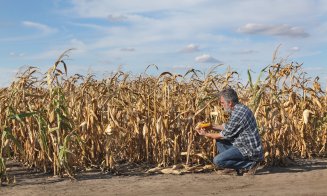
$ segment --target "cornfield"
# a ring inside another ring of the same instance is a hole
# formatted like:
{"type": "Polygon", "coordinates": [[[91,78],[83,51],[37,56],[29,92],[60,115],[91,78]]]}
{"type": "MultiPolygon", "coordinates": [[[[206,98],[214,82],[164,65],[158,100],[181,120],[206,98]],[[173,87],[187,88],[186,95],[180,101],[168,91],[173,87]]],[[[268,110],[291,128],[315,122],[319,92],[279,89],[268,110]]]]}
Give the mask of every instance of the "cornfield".
{"type": "Polygon", "coordinates": [[[164,72],[157,76],[147,75],[146,70],[137,77],[123,72],[117,72],[104,79],[96,80],[93,75],[83,76],[79,75],[67,76],[67,67],[64,61],[67,50],[45,74],[40,73],[38,68],[31,66],[17,76],[17,80],[7,87],[0,90],[0,121],[1,127],[0,176],[6,175],[6,159],[14,158],[32,167],[61,176],[66,175],[73,177],[75,172],[94,165],[110,171],[122,162],[143,163],[164,166],[170,166],[182,163],[187,165],[209,163],[216,153],[215,141],[198,136],[194,128],[196,123],[202,121],[222,124],[228,118],[217,101],[215,94],[227,86],[234,88],[238,93],[242,103],[249,105],[256,117],[265,150],[265,163],[269,165],[286,165],[288,158],[326,156],[327,150],[327,100],[326,91],[322,90],[318,78],[312,79],[306,76],[300,64],[279,62],[263,68],[256,82],[252,81],[251,72],[248,70],[248,83],[241,84],[238,73],[229,69],[223,74],[217,74],[216,70],[222,66],[215,66],[205,74],[193,69],[181,75],[164,72]]]}

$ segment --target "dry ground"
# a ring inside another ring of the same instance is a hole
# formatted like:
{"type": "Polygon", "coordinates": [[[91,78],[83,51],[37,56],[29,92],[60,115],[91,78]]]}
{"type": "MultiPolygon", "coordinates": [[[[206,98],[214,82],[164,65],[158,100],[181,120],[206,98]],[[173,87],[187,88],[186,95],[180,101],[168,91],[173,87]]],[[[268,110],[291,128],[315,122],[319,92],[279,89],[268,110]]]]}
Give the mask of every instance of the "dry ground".
{"type": "Polygon", "coordinates": [[[160,174],[152,175],[148,175],[136,172],[132,172],[119,175],[106,174],[102,174],[98,171],[91,171],[78,174],[76,182],[65,178],[58,178],[29,170],[17,164],[12,164],[8,172],[11,177],[15,176],[15,182],[8,185],[4,185],[0,187],[0,195],[68,195],[167,195],[264,195],[327,195],[327,159],[316,159],[312,160],[298,160],[297,165],[288,167],[282,167],[260,168],[255,176],[224,176],[220,175],[215,172],[187,174],[182,175],[160,174]]]}

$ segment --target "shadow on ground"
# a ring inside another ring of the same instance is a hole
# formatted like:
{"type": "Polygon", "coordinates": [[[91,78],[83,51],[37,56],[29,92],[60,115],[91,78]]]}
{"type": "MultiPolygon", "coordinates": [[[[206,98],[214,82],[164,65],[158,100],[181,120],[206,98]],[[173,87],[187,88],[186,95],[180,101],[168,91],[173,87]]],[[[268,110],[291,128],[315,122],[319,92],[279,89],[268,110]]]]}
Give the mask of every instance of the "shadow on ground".
{"type": "Polygon", "coordinates": [[[278,173],[292,173],[303,172],[307,172],[315,170],[327,169],[327,159],[321,159],[315,158],[317,159],[298,159],[294,160],[293,164],[292,164],[289,166],[282,167],[272,166],[266,166],[261,168],[257,170],[256,175],[264,175],[278,173]]]}

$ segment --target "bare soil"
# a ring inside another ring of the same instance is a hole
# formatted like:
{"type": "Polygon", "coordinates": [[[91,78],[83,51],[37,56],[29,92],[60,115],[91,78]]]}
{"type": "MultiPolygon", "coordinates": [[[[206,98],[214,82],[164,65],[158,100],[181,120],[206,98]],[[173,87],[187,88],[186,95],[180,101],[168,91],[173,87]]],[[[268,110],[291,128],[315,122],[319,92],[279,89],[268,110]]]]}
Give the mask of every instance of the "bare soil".
{"type": "Polygon", "coordinates": [[[4,183],[0,188],[0,195],[79,195],[166,195],[259,195],[327,195],[327,159],[313,159],[311,160],[297,160],[295,165],[287,167],[266,167],[260,168],[254,176],[228,176],[219,174],[215,171],[203,173],[193,173],[180,175],[164,174],[148,174],[141,170],[129,170],[129,172],[114,174],[104,174],[100,171],[95,170],[86,172],[81,172],[76,176],[76,180],[70,180],[66,178],[55,177],[28,169],[17,163],[10,163],[8,172],[10,183],[8,184],[4,183]]]}

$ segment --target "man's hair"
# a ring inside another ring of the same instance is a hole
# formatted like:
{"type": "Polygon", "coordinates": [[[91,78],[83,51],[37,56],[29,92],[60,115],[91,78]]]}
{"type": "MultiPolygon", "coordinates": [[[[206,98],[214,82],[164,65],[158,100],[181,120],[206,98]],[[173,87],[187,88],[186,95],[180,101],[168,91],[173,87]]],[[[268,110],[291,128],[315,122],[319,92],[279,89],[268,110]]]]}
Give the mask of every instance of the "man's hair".
{"type": "Polygon", "coordinates": [[[219,94],[219,97],[222,97],[220,96],[225,97],[223,98],[227,101],[233,101],[231,102],[235,104],[239,103],[238,95],[237,95],[236,91],[231,88],[225,88],[227,89],[223,89],[219,94]]]}

